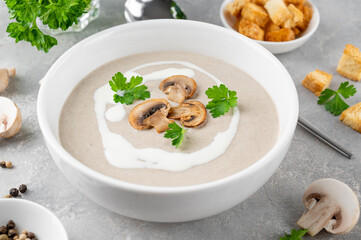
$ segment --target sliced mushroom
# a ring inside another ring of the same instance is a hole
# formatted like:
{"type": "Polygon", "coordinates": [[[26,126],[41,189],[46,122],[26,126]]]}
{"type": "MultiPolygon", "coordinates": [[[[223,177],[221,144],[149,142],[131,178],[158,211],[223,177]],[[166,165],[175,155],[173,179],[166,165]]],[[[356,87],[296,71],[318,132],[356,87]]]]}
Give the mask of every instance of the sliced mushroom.
{"type": "Polygon", "coordinates": [[[5,97],[0,97],[0,137],[6,138],[10,138],[12,137],[19,132],[22,124],[22,117],[19,109],[15,103],[11,100],[5,97]]]}
{"type": "Polygon", "coordinates": [[[16,72],[15,68],[5,69],[1,69],[0,67],[0,92],[4,91],[7,87],[9,83],[9,78],[11,78],[15,76],[16,72]]]}
{"type": "Polygon", "coordinates": [[[168,94],[168,99],[175,102],[181,103],[186,99],[192,97],[197,89],[197,85],[194,79],[188,77],[183,75],[174,75],[162,81],[159,87],[160,90],[167,94],[168,94]]]}
{"type": "Polygon", "coordinates": [[[307,188],[303,196],[303,203],[308,209],[298,221],[297,224],[304,229],[309,229],[308,233],[313,236],[320,232],[324,228],[329,232],[335,234],[343,234],[349,232],[355,226],[358,221],[360,213],[360,209],[358,199],[354,192],[345,184],[335,179],[327,178],[325,179],[321,179],[314,182],[307,188]]]}
{"type": "Polygon", "coordinates": [[[172,107],[169,112],[168,117],[168,118],[175,119],[180,119],[181,122],[184,126],[189,127],[196,127],[203,123],[205,120],[207,116],[207,112],[205,107],[201,102],[197,101],[189,101],[182,103],[177,107],[172,107]]]}
{"type": "Polygon", "coordinates": [[[168,113],[171,107],[169,102],[165,99],[152,99],[144,102],[134,107],[129,116],[129,122],[132,127],[138,130],[148,129],[154,127],[158,133],[163,132],[168,129],[168,125],[174,121],[167,118],[168,113]]]}

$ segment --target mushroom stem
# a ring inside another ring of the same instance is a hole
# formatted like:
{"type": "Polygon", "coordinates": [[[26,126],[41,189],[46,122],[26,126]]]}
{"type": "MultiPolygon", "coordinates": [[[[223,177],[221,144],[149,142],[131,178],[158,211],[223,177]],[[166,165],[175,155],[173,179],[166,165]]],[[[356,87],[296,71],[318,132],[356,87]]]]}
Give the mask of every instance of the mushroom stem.
{"type": "Polygon", "coordinates": [[[11,68],[7,69],[7,70],[9,78],[11,78],[15,76],[16,74],[16,69],[14,68],[11,68]]]}
{"type": "Polygon", "coordinates": [[[335,215],[339,210],[337,206],[337,203],[328,198],[323,198],[319,201],[311,208],[298,220],[297,225],[304,229],[309,229],[308,232],[309,235],[314,236],[327,226],[329,226],[329,223],[335,215]]]}
{"type": "Polygon", "coordinates": [[[0,68],[0,92],[4,91],[7,87],[9,83],[9,79],[15,76],[16,73],[15,68],[6,69],[4,68],[0,68]]]}
{"type": "Polygon", "coordinates": [[[158,133],[164,132],[165,131],[169,128],[168,125],[173,122],[173,121],[165,117],[164,114],[160,111],[156,111],[153,115],[149,116],[144,122],[146,124],[154,127],[158,133]]]}
{"type": "Polygon", "coordinates": [[[170,95],[168,95],[168,99],[175,102],[181,103],[185,100],[186,96],[186,92],[185,88],[180,87],[176,86],[172,86],[165,92],[170,95]]]}

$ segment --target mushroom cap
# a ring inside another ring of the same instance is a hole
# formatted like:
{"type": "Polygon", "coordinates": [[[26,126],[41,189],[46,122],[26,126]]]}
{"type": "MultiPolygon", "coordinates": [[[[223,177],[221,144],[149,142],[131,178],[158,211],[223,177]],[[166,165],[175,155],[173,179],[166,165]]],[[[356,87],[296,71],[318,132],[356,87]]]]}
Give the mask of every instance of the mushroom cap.
{"type": "Polygon", "coordinates": [[[326,227],[327,231],[334,234],[343,234],[349,232],[357,223],[359,219],[360,213],[359,201],[357,197],[351,188],[342,182],[335,179],[329,178],[325,178],[316,181],[309,185],[304,193],[303,197],[303,201],[304,205],[308,208],[312,208],[315,204],[314,204],[314,199],[319,200],[322,198],[328,198],[332,199],[339,208],[339,212],[334,215],[335,219],[336,220],[332,219],[334,224],[326,227]]]}
{"type": "MultiPolygon", "coordinates": [[[[134,128],[138,130],[148,129],[157,126],[153,126],[157,123],[156,122],[152,123],[149,122],[149,118],[156,117],[155,121],[160,122],[164,122],[161,128],[164,128],[166,123],[168,127],[168,123],[173,122],[167,119],[167,116],[171,106],[169,102],[165,99],[151,99],[139,104],[134,107],[130,113],[128,118],[130,125],[134,128]]],[[[160,129],[156,128],[158,132],[158,130],[160,129]]]]}
{"type": "Polygon", "coordinates": [[[22,124],[22,117],[19,109],[15,103],[11,100],[5,97],[0,97],[0,136],[4,138],[8,138],[12,137],[19,132],[22,124]]]}
{"type": "Polygon", "coordinates": [[[189,127],[196,127],[203,123],[205,120],[207,116],[207,112],[205,107],[201,102],[197,101],[188,101],[183,103],[182,103],[177,107],[172,107],[169,112],[168,117],[172,119],[180,119],[181,122],[184,126],[189,127]]]}
{"type": "Polygon", "coordinates": [[[183,75],[176,75],[169,77],[162,81],[159,87],[159,89],[169,95],[168,98],[169,100],[174,101],[180,103],[184,101],[184,100],[193,96],[197,89],[197,85],[195,81],[191,78],[183,75]]]}

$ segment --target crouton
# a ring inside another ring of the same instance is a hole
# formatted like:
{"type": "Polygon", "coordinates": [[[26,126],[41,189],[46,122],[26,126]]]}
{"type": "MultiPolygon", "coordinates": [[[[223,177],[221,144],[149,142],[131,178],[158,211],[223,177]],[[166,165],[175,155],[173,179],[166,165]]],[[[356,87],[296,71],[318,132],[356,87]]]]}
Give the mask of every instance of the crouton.
{"type": "Polygon", "coordinates": [[[254,3],[260,6],[264,6],[268,0],[250,0],[251,3],[254,3]]]}
{"type": "Polygon", "coordinates": [[[262,7],[252,3],[247,3],[243,8],[241,13],[242,19],[250,21],[260,26],[260,27],[264,27],[269,20],[269,17],[267,11],[262,7]]]}
{"type": "Polygon", "coordinates": [[[285,28],[283,28],[277,31],[267,32],[265,36],[265,40],[268,41],[276,42],[280,42],[294,40],[295,38],[295,34],[291,29],[285,28]]]}
{"type": "Polygon", "coordinates": [[[250,2],[250,0],[234,0],[234,2],[229,4],[226,6],[227,10],[232,14],[230,15],[236,16],[240,13],[245,4],[250,2]]]}
{"type": "Polygon", "coordinates": [[[264,6],[269,14],[271,19],[276,25],[280,25],[286,21],[287,19],[291,17],[290,13],[287,7],[283,1],[284,0],[269,0],[264,6]]]}
{"type": "Polygon", "coordinates": [[[285,0],[286,4],[299,4],[303,5],[305,1],[306,0],[285,0]]]}
{"type": "Polygon", "coordinates": [[[344,111],[342,113],[339,119],[346,125],[349,126],[360,133],[361,133],[361,102],[350,107],[344,111]]]}
{"type": "Polygon", "coordinates": [[[345,48],[342,56],[339,62],[337,69],[338,73],[343,76],[352,80],[356,81],[360,81],[361,79],[361,53],[358,48],[350,44],[347,44],[345,48]]]}
{"type": "Polygon", "coordinates": [[[277,31],[281,29],[278,25],[275,24],[271,21],[270,21],[266,24],[265,29],[266,34],[268,32],[277,31]]]}
{"type": "Polygon", "coordinates": [[[296,27],[294,28],[292,28],[292,30],[295,34],[297,36],[302,32],[296,27]]]}
{"type": "Polygon", "coordinates": [[[302,30],[305,30],[307,27],[312,18],[313,12],[314,11],[310,8],[304,5],[301,5],[297,7],[301,12],[302,10],[303,16],[303,21],[298,23],[297,26],[298,27],[302,30]]]}
{"type": "Polygon", "coordinates": [[[316,70],[307,74],[306,78],[302,81],[302,85],[315,94],[316,96],[320,96],[321,92],[327,88],[330,84],[333,76],[332,75],[322,71],[318,70],[316,70]]]}
{"type": "Polygon", "coordinates": [[[263,40],[264,38],[264,31],[256,24],[250,21],[246,20],[241,20],[239,24],[239,26],[238,31],[242,34],[250,38],[257,40],[263,40]]]}

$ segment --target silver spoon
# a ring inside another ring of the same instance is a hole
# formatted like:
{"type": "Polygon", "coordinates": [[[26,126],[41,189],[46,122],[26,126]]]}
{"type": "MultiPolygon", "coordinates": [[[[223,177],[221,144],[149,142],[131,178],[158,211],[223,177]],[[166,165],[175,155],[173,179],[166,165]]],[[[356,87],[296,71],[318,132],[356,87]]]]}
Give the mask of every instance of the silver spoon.
{"type": "Polygon", "coordinates": [[[186,16],[176,3],[172,0],[127,0],[125,3],[125,8],[124,12],[125,16],[127,22],[133,22],[143,20],[156,19],[171,18],[182,19],[186,19],[186,16]]]}

